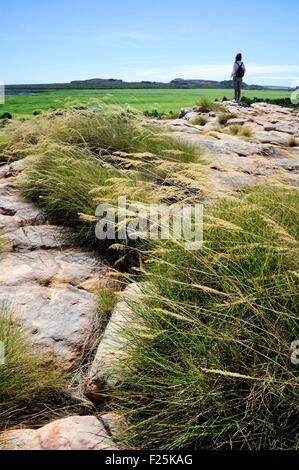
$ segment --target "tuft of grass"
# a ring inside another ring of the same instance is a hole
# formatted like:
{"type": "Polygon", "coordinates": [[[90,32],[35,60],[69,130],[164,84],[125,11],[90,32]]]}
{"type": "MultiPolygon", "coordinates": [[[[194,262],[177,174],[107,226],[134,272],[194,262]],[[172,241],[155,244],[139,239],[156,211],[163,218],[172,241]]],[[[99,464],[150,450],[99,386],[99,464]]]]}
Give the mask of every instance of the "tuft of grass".
{"type": "Polygon", "coordinates": [[[39,109],[37,109],[33,111],[32,114],[34,116],[38,116],[42,114],[43,114],[43,110],[39,109]]]}
{"type": "Polygon", "coordinates": [[[37,426],[41,423],[44,424],[49,418],[54,416],[53,408],[66,410],[71,404],[71,399],[67,392],[67,377],[53,366],[48,363],[36,354],[28,344],[22,331],[13,321],[9,309],[2,307],[0,314],[0,340],[3,344],[4,356],[4,363],[0,365],[0,430],[19,425],[37,426]]]}
{"type": "MultiPolygon", "coordinates": [[[[70,227],[73,231],[74,242],[90,247],[97,246],[95,231],[95,212],[97,207],[102,201],[98,200],[107,193],[107,202],[116,203],[118,194],[116,182],[110,185],[109,180],[120,176],[117,170],[104,166],[88,152],[84,149],[53,144],[45,149],[43,154],[38,155],[30,160],[21,176],[19,187],[24,197],[34,202],[46,212],[50,220],[58,224],[70,227]]],[[[106,242],[101,248],[107,249],[106,242]]]]}
{"type": "Polygon", "coordinates": [[[189,449],[298,449],[299,390],[298,371],[291,361],[291,344],[299,335],[299,318],[298,227],[299,197],[296,191],[275,190],[253,190],[238,197],[225,200],[206,210],[205,223],[205,242],[202,251],[188,251],[183,243],[169,241],[159,245],[148,261],[146,275],[149,288],[144,288],[146,299],[143,305],[131,302],[133,325],[142,324],[142,329],[132,328],[123,331],[130,360],[115,363],[116,372],[124,380],[115,388],[106,392],[113,395],[112,409],[122,412],[128,420],[129,427],[121,437],[124,443],[132,448],[176,450],[189,449]]]}
{"type": "Polygon", "coordinates": [[[109,288],[99,291],[98,298],[98,308],[100,312],[107,315],[112,312],[117,302],[117,293],[114,289],[110,288],[108,289],[109,288]]]}
{"type": "Polygon", "coordinates": [[[228,130],[231,135],[236,136],[240,133],[241,129],[241,126],[237,125],[231,125],[228,130]]]}
{"type": "Polygon", "coordinates": [[[190,121],[191,124],[196,125],[204,126],[206,123],[207,125],[208,119],[202,116],[199,116],[194,119],[190,121]]]}
{"type": "Polygon", "coordinates": [[[58,143],[74,145],[87,148],[95,155],[108,155],[118,151],[129,153],[135,153],[150,152],[161,157],[168,158],[168,152],[174,150],[181,150],[180,161],[185,163],[198,161],[199,157],[199,151],[193,146],[189,144],[178,142],[169,135],[161,134],[159,129],[153,126],[142,126],[139,122],[124,114],[119,114],[107,115],[90,112],[73,112],[55,121],[48,131],[48,137],[58,143]]]}
{"type": "Polygon", "coordinates": [[[251,129],[247,127],[241,127],[240,131],[238,135],[241,137],[251,138],[253,134],[251,129]]]}
{"type": "Polygon", "coordinates": [[[237,115],[236,114],[225,112],[227,113],[220,113],[218,116],[218,123],[221,125],[226,125],[228,121],[229,120],[237,117],[237,115]]]}
{"type": "MultiPolygon", "coordinates": [[[[97,241],[95,234],[95,210],[100,203],[109,203],[117,210],[118,197],[127,196],[128,202],[139,202],[143,204],[174,201],[188,196],[193,197],[201,192],[203,175],[202,166],[197,163],[200,153],[193,147],[177,141],[170,135],[162,135],[154,128],[143,128],[139,123],[117,116],[99,117],[94,113],[74,113],[51,121],[44,121],[34,133],[38,141],[35,147],[35,158],[30,158],[19,182],[22,195],[38,204],[54,222],[72,228],[76,240],[83,245],[98,247],[109,257],[114,258],[114,254],[107,249],[114,241],[97,241]]],[[[131,240],[124,245],[135,247],[135,241],[130,245],[131,240]]]]}
{"type": "Polygon", "coordinates": [[[294,137],[290,137],[287,141],[286,145],[288,146],[286,147],[295,147],[299,146],[299,144],[298,140],[294,137]]]}
{"type": "Polygon", "coordinates": [[[39,153],[40,146],[45,147],[50,143],[55,143],[63,145],[69,145],[86,149],[99,158],[105,156],[110,155],[118,151],[129,153],[137,153],[150,152],[164,158],[168,158],[169,151],[180,150],[179,160],[186,163],[191,162],[196,162],[200,160],[200,152],[195,146],[175,140],[171,135],[162,134],[160,128],[150,125],[144,126],[135,117],[125,113],[106,114],[89,111],[75,110],[70,110],[66,112],[47,113],[36,120],[21,123],[13,123],[7,131],[12,143],[6,149],[8,158],[15,160],[39,153]]]}
{"type": "Polygon", "coordinates": [[[0,231],[0,255],[4,250],[5,252],[5,239],[3,234],[1,230],[0,231]]]}
{"type": "Polygon", "coordinates": [[[229,134],[240,137],[251,138],[253,134],[251,129],[247,127],[245,127],[238,125],[231,125],[228,130],[229,134]]]}
{"type": "Polygon", "coordinates": [[[1,132],[0,137],[0,162],[1,160],[3,161],[7,160],[6,152],[12,140],[10,136],[1,132]]]}
{"type": "Polygon", "coordinates": [[[252,131],[249,127],[245,127],[237,125],[231,125],[233,126],[229,126],[228,131],[229,134],[239,137],[244,137],[248,138],[252,137],[252,131]]]}
{"type": "Polygon", "coordinates": [[[149,110],[145,110],[143,113],[145,117],[151,118],[153,119],[157,119],[159,120],[164,118],[165,114],[164,112],[161,112],[156,109],[154,109],[150,111],[149,110]]]}
{"type": "Polygon", "coordinates": [[[200,107],[202,112],[207,112],[214,111],[217,106],[217,105],[207,98],[203,96],[204,97],[200,97],[196,102],[196,106],[200,107]]]}
{"type": "Polygon", "coordinates": [[[164,119],[178,119],[180,114],[180,112],[178,111],[174,111],[170,110],[169,112],[165,114],[164,119]]]}

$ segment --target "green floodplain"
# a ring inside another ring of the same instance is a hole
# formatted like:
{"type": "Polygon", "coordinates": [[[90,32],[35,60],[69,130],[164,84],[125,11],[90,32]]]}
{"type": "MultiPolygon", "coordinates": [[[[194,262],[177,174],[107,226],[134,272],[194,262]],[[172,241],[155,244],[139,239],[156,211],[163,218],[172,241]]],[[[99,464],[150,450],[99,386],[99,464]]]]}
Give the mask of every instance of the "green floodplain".
{"type": "MultiPolygon", "coordinates": [[[[33,94],[5,95],[5,104],[0,105],[0,113],[7,112],[11,113],[14,117],[30,115],[35,111],[46,111],[51,108],[60,109],[81,106],[86,106],[90,108],[116,109],[120,108],[125,109],[130,109],[142,112],[155,110],[166,113],[172,112],[176,113],[183,107],[193,106],[199,97],[203,96],[213,101],[216,99],[220,101],[225,97],[228,99],[233,99],[233,89],[227,89],[125,89],[110,89],[104,90],[98,89],[96,90],[58,90],[33,94]]],[[[273,99],[286,98],[290,97],[290,92],[282,90],[268,90],[244,90],[243,95],[249,98],[263,98],[273,99]]]]}

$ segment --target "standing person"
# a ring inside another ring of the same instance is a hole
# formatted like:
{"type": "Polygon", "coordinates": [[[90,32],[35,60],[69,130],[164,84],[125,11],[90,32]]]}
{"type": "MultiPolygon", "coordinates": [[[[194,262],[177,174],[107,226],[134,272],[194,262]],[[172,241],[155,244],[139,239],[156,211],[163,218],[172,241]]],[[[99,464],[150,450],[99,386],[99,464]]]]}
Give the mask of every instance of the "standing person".
{"type": "Polygon", "coordinates": [[[231,77],[233,78],[234,84],[235,96],[234,101],[238,103],[240,103],[241,93],[241,87],[243,78],[245,74],[246,70],[244,63],[242,61],[242,53],[237,53],[231,77]]]}

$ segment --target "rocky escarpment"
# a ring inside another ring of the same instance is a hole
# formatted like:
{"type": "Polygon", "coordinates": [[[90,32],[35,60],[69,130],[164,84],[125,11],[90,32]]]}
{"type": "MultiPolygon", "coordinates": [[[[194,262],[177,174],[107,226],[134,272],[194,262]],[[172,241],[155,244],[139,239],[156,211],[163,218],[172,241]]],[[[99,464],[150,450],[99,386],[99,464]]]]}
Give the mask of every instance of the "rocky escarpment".
{"type": "Polygon", "coordinates": [[[156,124],[166,129],[170,129],[173,136],[180,140],[194,145],[202,150],[207,166],[206,192],[209,198],[221,197],[228,192],[259,185],[265,186],[284,185],[298,187],[299,157],[299,113],[295,110],[258,102],[250,107],[244,107],[232,102],[221,103],[226,113],[231,113],[231,118],[227,115],[227,122],[221,126],[219,122],[219,112],[203,112],[199,106],[191,108],[182,109],[180,119],[165,121],[155,121],[156,124]],[[203,121],[203,126],[194,124],[199,117],[203,121]],[[231,126],[235,127],[234,132],[239,131],[239,135],[231,135],[231,126]],[[248,137],[242,135],[242,130],[246,129],[248,137]]]}

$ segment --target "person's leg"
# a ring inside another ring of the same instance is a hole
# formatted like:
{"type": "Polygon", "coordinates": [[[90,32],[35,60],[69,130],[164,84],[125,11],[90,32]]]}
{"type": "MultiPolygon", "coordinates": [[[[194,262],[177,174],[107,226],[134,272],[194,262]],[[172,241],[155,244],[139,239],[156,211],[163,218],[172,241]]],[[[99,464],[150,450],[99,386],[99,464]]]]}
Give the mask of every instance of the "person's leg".
{"type": "Polygon", "coordinates": [[[238,80],[237,95],[237,100],[239,103],[241,96],[241,89],[242,79],[240,79],[238,80]]]}
{"type": "Polygon", "coordinates": [[[238,82],[236,76],[233,81],[234,81],[234,100],[237,101],[238,93],[238,82]]]}

